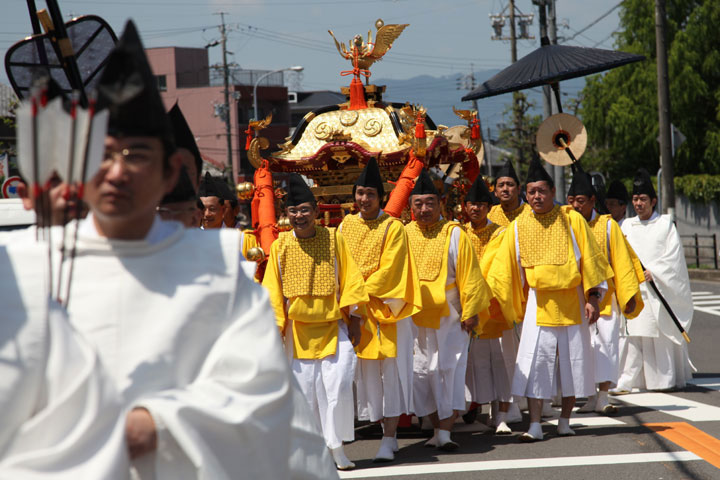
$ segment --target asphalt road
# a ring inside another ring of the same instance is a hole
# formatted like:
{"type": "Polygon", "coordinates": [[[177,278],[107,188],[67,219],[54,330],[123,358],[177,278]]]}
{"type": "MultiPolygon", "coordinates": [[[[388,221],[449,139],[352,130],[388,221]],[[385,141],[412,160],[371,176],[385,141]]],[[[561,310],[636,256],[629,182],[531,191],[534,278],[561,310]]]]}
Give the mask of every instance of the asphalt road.
{"type": "Polygon", "coordinates": [[[459,422],[452,438],[461,445],[458,451],[450,453],[422,447],[426,438],[417,426],[400,432],[398,438],[400,449],[393,463],[375,464],[371,462],[379,445],[380,429],[373,425],[358,427],[355,442],[346,446],[347,456],[357,464],[357,470],[341,473],[341,478],[454,479],[550,479],[557,480],[600,479],[660,479],[664,480],[697,479],[720,479],[720,334],[716,333],[720,327],[720,283],[691,282],[696,309],[690,334],[692,342],[689,346],[690,357],[698,371],[694,376],[693,383],[681,391],[669,393],[638,393],[612,398],[611,402],[619,406],[619,413],[612,417],[589,414],[574,414],[570,424],[576,431],[575,437],[557,437],[551,417],[544,420],[545,441],[529,444],[518,443],[518,435],[528,428],[526,413],[523,422],[511,425],[515,433],[510,436],[497,436],[478,422],[469,425],[459,422]]]}

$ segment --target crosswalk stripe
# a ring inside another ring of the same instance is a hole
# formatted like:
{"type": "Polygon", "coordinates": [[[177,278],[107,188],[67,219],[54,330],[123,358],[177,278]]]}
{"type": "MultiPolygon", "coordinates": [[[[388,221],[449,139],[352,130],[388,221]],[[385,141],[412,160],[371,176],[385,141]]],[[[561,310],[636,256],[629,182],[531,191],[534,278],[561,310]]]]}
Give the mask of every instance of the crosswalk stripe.
{"type": "MultiPolygon", "coordinates": [[[[626,425],[626,423],[617,419],[604,416],[581,416],[576,416],[573,414],[570,419],[570,427],[600,426],[621,425],[626,425]]],[[[550,420],[547,420],[546,423],[554,425],[558,425],[558,419],[554,419],[550,420]]]]}
{"type": "Polygon", "coordinates": [[[720,408],[672,395],[661,393],[635,393],[616,398],[620,401],[642,407],[648,408],[691,421],[699,422],[704,421],[720,421],[720,408]]]}
{"type": "Polygon", "coordinates": [[[338,472],[341,479],[391,477],[411,475],[434,475],[448,473],[488,471],[497,470],[532,469],[552,467],[570,467],[600,465],[610,465],[644,463],[696,461],[703,459],[694,453],[686,451],[675,451],[671,452],[642,453],[609,455],[602,455],[536,458],[530,459],[526,458],[503,460],[428,464],[404,465],[338,472]]]}
{"type": "Polygon", "coordinates": [[[688,383],[705,388],[713,390],[720,391],[720,377],[703,377],[699,378],[695,378],[689,381],[688,383]]]}

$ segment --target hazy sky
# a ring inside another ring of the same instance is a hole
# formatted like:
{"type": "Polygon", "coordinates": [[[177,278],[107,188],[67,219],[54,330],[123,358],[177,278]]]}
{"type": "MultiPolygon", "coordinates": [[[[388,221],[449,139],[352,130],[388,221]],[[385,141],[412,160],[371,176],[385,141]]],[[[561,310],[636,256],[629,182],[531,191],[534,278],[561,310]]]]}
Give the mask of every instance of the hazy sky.
{"type": "MultiPolygon", "coordinates": [[[[470,71],[471,62],[476,70],[506,67],[510,62],[510,42],[491,41],[492,31],[488,15],[500,12],[508,2],[497,0],[161,0],[58,0],[64,15],[96,14],[106,19],[119,36],[127,19],[132,18],[137,24],[146,47],[169,46],[202,47],[219,38],[217,12],[224,11],[229,31],[228,49],[232,52],[231,61],[246,69],[275,69],[295,65],[305,66],[300,85],[306,90],[327,89],[335,90],[348,83],[348,77],[339,77],[339,71],[347,69],[349,63],[339,56],[327,30],[332,29],[340,42],[346,42],[356,34],[366,35],[379,17],[387,23],[410,23],[383,61],[372,66],[373,77],[402,79],[424,74],[437,76],[470,71]]],[[[596,20],[617,5],[617,0],[557,0],[559,35],[569,37],[596,20]]],[[[0,22],[0,51],[4,57],[6,49],[31,32],[26,0],[4,0],[0,22]]],[[[605,48],[613,48],[612,34],[618,27],[619,8],[567,44],[605,48]]],[[[540,44],[537,39],[518,41],[518,58],[527,54],[540,44]]],[[[524,13],[537,13],[530,0],[516,0],[516,6],[524,13]]],[[[220,46],[210,48],[212,64],[220,61],[220,46]]],[[[538,37],[537,15],[529,31],[538,37]]],[[[45,6],[44,0],[36,0],[38,9],[45,6]]],[[[7,82],[3,68],[0,82],[7,82]]]]}

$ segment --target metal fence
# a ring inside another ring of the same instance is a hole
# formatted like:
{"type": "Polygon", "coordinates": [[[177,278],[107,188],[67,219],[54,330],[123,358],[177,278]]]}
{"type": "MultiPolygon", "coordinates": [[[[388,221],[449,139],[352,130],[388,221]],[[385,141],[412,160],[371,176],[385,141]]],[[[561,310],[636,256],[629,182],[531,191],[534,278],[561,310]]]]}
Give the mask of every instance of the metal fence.
{"type": "Polygon", "coordinates": [[[718,261],[717,234],[705,235],[694,234],[692,235],[681,235],[686,259],[688,264],[694,263],[697,268],[701,268],[701,262],[706,260],[708,264],[714,265],[714,269],[718,269],[718,261]]]}

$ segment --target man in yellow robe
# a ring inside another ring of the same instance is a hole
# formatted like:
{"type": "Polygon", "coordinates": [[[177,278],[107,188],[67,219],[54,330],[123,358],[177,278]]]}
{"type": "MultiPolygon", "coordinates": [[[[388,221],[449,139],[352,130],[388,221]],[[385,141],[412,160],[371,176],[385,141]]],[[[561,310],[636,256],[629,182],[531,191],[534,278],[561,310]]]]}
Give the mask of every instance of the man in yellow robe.
{"type": "Polygon", "coordinates": [[[351,469],[355,466],[344,453],[343,442],[354,440],[353,382],[357,360],[353,347],[360,342],[360,317],[352,314],[355,307],[363,307],[369,300],[361,274],[352,258],[342,235],[331,229],[314,225],[319,212],[314,196],[302,177],[293,173],[289,180],[286,209],[293,231],[282,233],[272,246],[263,282],[269,292],[278,327],[283,335],[292,370],[322,430],[326,443],[339,470],[351,469]]]}
{"type": "Polygon", "coordinates": [[[585,219],[573,210],[553,205],[555,190],[553,181],[536,157],[530,164],[526,186],[527,199],[532,209],[521,214],[507,229],[489,272],[487,279],[507,319],[524,320],[512,386],[512,395],[529,397],[530,430],[520,437],[521,441],[532,442],[543,438],[540,420],[543,399],[550,399],[561,387],[562,409],[558,425],[558,435],[574,435],[568,424],[576,396],[585,397],[595,393],[592,354],[588,325],[596,322],[599,314],[599,305],[611,273],[608,264],[593,238],[585,219]],[[529,288],[526,299],[524,292],[525,282],[529,288]]]}
{"type": "Polygon", "coordinates": [[[625,239],[616,221],[609,215],[600,215],[596,212],[597,196],[590,177],[587,173],[577,170],[573,177],[567,197],[568,203],[587,220],[593,236],[613,271],[613,282],[608,282],[609,288],[600,307],[601,309],[599,320],[590,328],[591,340],[595,357],[595,382],[598,386],[598,393],[588,398],[588,402],[578,411],[582,413],[593,412],[612,414],[617,412],[617,407],[608,403],[609,387],[617,385],[620,370],[619,363],[620,311],[629,319],[635,318],[644,307],[638,283],[644,281],[642,268],[636,255],[625,239]]]}
{"type": "Polygon", "coordinates": [[[413,357],[413,336],[411,316],[420,311],[420,286],[414,259],[409,255],[407,235],[401,221],[380,210],[380,203],[384,194],[383,182],[375,158],[371,158],[355,184],[353,193],[359,214],[346,216],[339,228],[357,265],[362,273],[370,300],[365,309],[360,343],[356,348],[358,359],[356,384],[359,420],[382,421],[383,437],[377,454],[374,458],[375,462],[392,461],[398,448],[396,434],[400,415],[412,413],[413,357]]]}
{"type": "MultiPolygon", "coordinates": [[[[472,401],[476,404],[492,403],[493,420],[497,434],[506,434],[513,433],[506,423],[507,413],[511,404],[510,383],[500,342],[503,331],[513,327],[503,317],[497,300],[492,299],[490,305],[489,318],[475,328],[475,334],[470,341],[466,382],[472,401]]],[[[504,229],[488,220],[487,215],[492,204],[492,197],[482,177],[478,176],[465,197],[464,206],[470,221],[463,226],[483,269],[483,275],[486,275],[497,247],[500,243],[501,234],[504,229]]]]}
{"type": "MultiPolygon", "coordinates": [[[[518,216],[530,207],[520,196],[521,184],[511,161],[509,159],[497,173],[494,185],[494,193],[501,204],[492,206],[487,218],[492,222],[505,228],[518,216]]],[[[503,330],[501,340],[501,346],[506,367],[508,378],[513,378],[519,340],[519,327],[503,330]]],[[[511,404],[507,416],[507,423],[514,423],[522,421],[522,417],[519,406],[525,404],[525,397],[519,397],[511,404]]]]}
{"type": "Polygon", "coordinates": [[[418,328],[414,362],[414,400],[416,416],[429,416],[434,428],[434,436],[425,444],[453,451],[459,447],[451,438],[450,433],[457,415],[465,409],[465,380],[469,335],[478,323],[478,315],[487,316],[491,293],[480,271],[475,253],[467,236],[458,223],[441,219],[440,195],[425,169],[419,176],[410,197],[410,208],[415,220],[406,226],[411,252],[418,267],[422,300],[422,311],[412,317],[418,328]]]}

